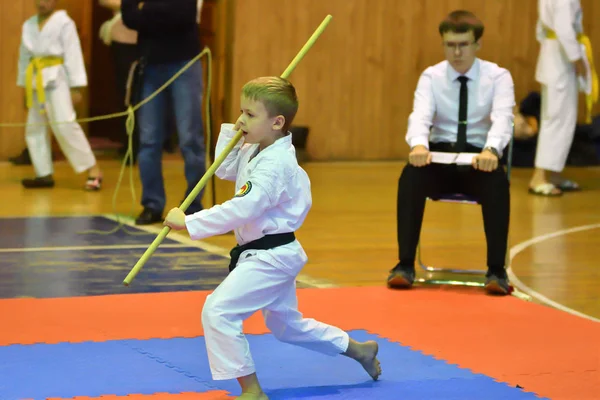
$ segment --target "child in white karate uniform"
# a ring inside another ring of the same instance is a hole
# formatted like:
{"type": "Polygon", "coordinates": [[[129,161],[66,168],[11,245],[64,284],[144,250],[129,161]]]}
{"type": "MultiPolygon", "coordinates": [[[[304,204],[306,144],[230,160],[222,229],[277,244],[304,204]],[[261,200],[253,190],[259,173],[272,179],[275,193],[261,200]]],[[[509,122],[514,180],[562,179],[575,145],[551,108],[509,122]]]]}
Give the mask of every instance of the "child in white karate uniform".
{"type": "Polygon", "coordinates": [[[540,44],[535,76],[536,80],[541,84],[541,118],[536,150],[535,169],[529,183],[529,193],[544,196],[559,196],[568,191],[575,191],[580,189],[578,184],[562,176],[573,141],[578,115],[579,87],[578,78],[586,75],[586,54],[580,41],[584,35],[583,28],[583,14],[580,0],[538,0],[538,19],[536,27],[536,37],[540,44]]]}
{"type": "Polygon", "coordinates": [[[294,147],[288,130],[297,111],[298,105],[295,89],[289,81],[278,77],[262,77],[249,82],[242,88],[241,103],[242,112],[235,125],[223,123],[215,153],[220,154],[240,128],[243,132],[243,136],[216,171],[218,177],[236,182],[236,195],[224,203],[188,216],[179,208],[171,209],[164,224],[176,230],[187,229],[192,239],[201,239],[234,230],[239,245],[233,249],[229,275],[207,299],[202,312],[202,320],[211,371],[214,380],[237,379],[241,386],[243,399],[267,399],[258,381],[247,341],[242,332],[243,321],[261,309],[267,326],[278,340],[330,355],[342,354],[358,361],[375,381],[382,372],[377,358],[378,346],[375,341],[360,343],[353,340],[341,329],[302,316],[298,309],[295,282],[297,276],[307,261],[307,255],[293,234],[301,226],[312,204],[310,182],[307,174],[297,163],[294,147]]]}
{"type": "Polygon", "coordinates": [[[85,133],[78,122],[63,123],[77,119],[74,105],[81,101],[81,94],[79,88],[87,86],[87,77],[80,42],[74,21],[68,15],[65,10],[56,10],[56,0],[36,0],[37,14],[23,23],[21,41],[19,52],[17,85],[25,89],[28,112],[25,136],[27,146],[35,172],[35,178],[24,179],[22,183],[25,188],[48,188],[54,186],[51,144],[45,123],[49,121],[58,143],[65,156],[76,173],[88,172],[85,190],[101,190],[102,174],[85,133]]]}

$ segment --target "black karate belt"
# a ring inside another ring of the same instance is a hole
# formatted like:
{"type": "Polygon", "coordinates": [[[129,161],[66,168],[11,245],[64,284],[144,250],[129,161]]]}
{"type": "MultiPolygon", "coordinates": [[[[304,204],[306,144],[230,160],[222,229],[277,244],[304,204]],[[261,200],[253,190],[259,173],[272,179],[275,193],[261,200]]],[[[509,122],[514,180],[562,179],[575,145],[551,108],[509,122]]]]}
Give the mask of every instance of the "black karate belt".
{"type": "Polygon", "coordinates": [[[247,250],[267,250],[287,244],[291,243],[296,240],[294,232],[287,233],[283,233],[279,234],[267,235],[259,239],[247,243],[243,245],[236,245],[230,252],[230,256],[231,258],[229,266],[229,272],[233,271],[237,265],[240,255],[247,250]]]}

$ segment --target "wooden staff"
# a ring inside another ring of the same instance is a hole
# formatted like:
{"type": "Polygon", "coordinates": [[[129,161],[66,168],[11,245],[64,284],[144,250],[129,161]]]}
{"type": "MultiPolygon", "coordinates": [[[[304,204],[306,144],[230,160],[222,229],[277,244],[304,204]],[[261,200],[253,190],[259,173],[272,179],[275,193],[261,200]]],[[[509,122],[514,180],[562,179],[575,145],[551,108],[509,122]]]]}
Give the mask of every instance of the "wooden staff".
{"type": "MultiPolygon", "coordinates": [[[[224,160],[242,137],[242,131],[241,128],[206,172],[195,187],[183,202],[179,208],[184,212],[192,202],[199,194],[202,189],[213,175],[224,160]]],[[[323,21],[282,74],[281,77],[287,79],[300,61],[310,49],[325,29],[333,17],[329,14],[323,21]]],[[[123,281],[124,286],[128,286],[139,271],[144,265],[170,231],[170,227],[165,226],[135,265],[123,281]]]]}

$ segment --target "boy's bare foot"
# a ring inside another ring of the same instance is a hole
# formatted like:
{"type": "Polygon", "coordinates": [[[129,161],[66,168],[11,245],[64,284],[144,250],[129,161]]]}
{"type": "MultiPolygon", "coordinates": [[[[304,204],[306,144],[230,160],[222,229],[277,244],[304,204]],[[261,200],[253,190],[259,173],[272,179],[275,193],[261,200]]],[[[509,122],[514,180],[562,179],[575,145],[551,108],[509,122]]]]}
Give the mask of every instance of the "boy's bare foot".
{"type": "Polygon", "coordinates": [[[256,373],[238,378],[238,382],[240,385],[242,390],[242,394],[237,399],[254,400],[268,400],[267,395],[263,392],[258,380],[256,373]]]}
{"type": "Polygon", "coordinates": [[[378,350],[378,343],[374,341],[369,341],[362,343],[360,343],[350,338],[348,349],[343,355],[352,358],[360,363],[373,380],[377,380],[382,372],[380,363],[377,358],[378,350]]]}

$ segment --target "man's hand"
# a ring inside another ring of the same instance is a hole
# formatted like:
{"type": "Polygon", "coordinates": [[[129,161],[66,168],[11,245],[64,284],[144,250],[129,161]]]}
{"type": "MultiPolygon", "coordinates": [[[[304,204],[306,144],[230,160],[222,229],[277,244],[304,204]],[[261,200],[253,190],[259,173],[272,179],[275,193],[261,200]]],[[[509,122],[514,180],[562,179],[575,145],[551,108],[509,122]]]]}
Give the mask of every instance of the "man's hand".
{"type": "Polygon", "coordinates": [[[164,225],[169,227],[175,230],[182,230],[186,228],[185,221],[185,213],[181,209],[176,207],[170,210],[165,219],[164,225]]]}
{"type": "Polygon", "coordinates": [[[409,154],[409,163],[416,167],[420,167],[425,166],[431,163],[432,156],[428,149],[422,145],[418,145],[413,148],[409,154]]]}
{"type": "Polygon", "coordinates": [[[473,158],[472,165],[474,169],[479,170],[486,172],[490,172],[496,170],[498,166],[498,162],[499,162],[498,158],[495,154],[488,150],[483,150],[481,153],[473,158]]]}

